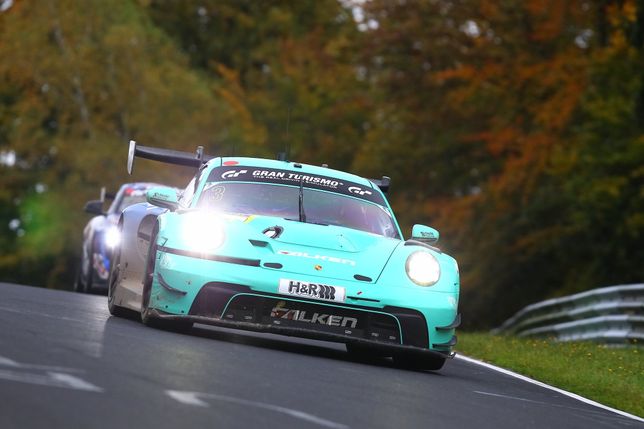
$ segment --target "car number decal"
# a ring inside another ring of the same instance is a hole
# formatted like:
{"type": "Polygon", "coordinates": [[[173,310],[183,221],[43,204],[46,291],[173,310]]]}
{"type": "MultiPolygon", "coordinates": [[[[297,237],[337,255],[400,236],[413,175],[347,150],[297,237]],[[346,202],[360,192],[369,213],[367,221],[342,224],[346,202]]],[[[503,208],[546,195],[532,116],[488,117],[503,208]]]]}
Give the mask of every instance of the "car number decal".
{"type": "Polygon", "coordinates": [[[280,279],[279,284],[279,293],[282,294],[337,302],[344,302],[346,297],[346,291],[344,287],[334,286],[318,283],[313,283],[296,280],[286,279],[280,279]]]}

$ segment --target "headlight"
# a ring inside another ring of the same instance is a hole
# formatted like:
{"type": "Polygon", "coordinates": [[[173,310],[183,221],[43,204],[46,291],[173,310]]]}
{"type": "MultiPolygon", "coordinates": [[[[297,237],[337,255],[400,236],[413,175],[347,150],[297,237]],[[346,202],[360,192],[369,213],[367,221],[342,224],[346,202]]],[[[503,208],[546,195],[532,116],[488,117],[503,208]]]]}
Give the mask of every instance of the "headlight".
{"type": "Polygon", "coordinates": [[[105,236],[105,243],[108,248],[113,249],[117,247],[120,243],[121,239],[121,235],[119,230],[116,226],[112,226],[106,229],[105,236]]]}
{"type": "Polygon", "coordinates": [[[196,251],[203,252],[214,250],[220,247],[224,243],[225,235],[223,225],[216,215],[201,213],[188,213],[184,215],[182,230],[183,240],[192,249],[196,251]]]}
{"type": "Polygon", "coordinates": [[[430,253],[423,251],[418,251],[411,254],[407,259],[405,266],[406,272],[409,278],[415,283],[421,286],[430,286],[435,284],[440,278],[440,266],[436,258],[430,253]]]}

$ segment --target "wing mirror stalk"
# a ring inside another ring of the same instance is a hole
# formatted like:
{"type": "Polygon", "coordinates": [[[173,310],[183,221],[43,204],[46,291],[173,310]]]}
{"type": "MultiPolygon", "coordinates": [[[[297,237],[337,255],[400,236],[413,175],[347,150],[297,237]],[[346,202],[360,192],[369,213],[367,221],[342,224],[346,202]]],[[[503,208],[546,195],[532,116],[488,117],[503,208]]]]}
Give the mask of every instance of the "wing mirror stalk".
{"type": "Polygon", "coordinates": [[[84,211],[91,214],[102,215],[106,215],[106,214],[103,210],[103,201],[101,200],[92,200],[90,201],[89,201],[85,204],[84,211]]]}

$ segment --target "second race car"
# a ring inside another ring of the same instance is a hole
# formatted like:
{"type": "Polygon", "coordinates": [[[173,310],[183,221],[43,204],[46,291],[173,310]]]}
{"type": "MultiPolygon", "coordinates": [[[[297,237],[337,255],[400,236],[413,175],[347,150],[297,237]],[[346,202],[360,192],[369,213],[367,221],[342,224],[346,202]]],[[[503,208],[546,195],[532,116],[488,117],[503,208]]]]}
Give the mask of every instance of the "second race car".
{"type": "Polygon", "coordinates": [[[107,292],[107,281],[110,269],[111,252],[120,243],[120,234],[116,226],[121,212],[127,207],[133,204],[145,202],[147,190],[160,185],[153,183],[126,183],[121,186],[115,196],[107,193],[103,187],[101,194],[101,199],[88,201],[85,206],[85,211],[95,215],[87,224],[83,231],[83,240],[79,267],[74,289],[79,292],[89,293],[94,292],[107,292]],[[113,200],[107,211],[103,212],[103,206],[107,198],[113,200]]]}

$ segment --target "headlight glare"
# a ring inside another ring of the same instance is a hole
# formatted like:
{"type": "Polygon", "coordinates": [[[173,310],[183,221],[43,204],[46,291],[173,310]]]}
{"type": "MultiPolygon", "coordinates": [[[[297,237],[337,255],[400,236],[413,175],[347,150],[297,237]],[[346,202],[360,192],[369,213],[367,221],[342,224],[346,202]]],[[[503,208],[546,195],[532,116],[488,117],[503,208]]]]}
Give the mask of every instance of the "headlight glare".
{"type": "Polygon", "coordinates": [[[120,243],[121,239],[121,235],[119,229],[115,226],[110,226],[105,232],[105,244],[108,248],[113,249],[117,247],[120,243]]]}
{"type": "Polygon", "coordinates": [[[222,223],[215,215],[202,213],[191,213],[185,215],[182,226],[183,241],[187,244],[190,249],[201,252],[205,252],[214,250],[218,248],[223,244],[225,237],[224,229],[222,223]]]}
{"type": "Polygon", "coordinates": [[[406,272],[409,278],[415,283],[421,286],[431,286],[438,282],[440,275],[440,265],[435,257],[431,253],[423,251],[418,251],[411,254],[407,259],[405,266],[406,272]]]}

